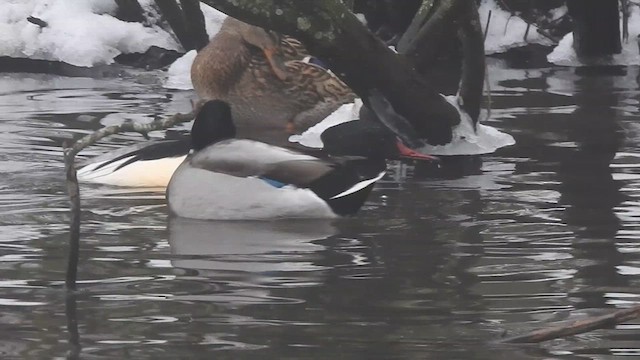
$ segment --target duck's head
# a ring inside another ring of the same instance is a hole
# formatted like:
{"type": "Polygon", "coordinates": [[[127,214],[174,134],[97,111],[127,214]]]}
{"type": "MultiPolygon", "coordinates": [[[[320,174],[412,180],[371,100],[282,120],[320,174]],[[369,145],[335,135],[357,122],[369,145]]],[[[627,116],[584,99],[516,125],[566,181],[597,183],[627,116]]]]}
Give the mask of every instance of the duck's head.
{"type": "Polygon", "coordinates": [[[234,138],[236,134],[236,128],[233,122],[230,106],[226,102],[219,100],[210,100],[203,105],[196,116],[191,132],[191,138],[192,148],[196,151],[201,150],[210,145],[223,140],[234,138]]]}
{"type": "Polygon", "coordinates": [[[255,26],[248,24],[236,19],[229,17],[225,21],[226,28],[240,36],[244,44],[261,50],[267,59],[275,75],[281,80],[286,80],[288,77],[280,47],[280,43],[282,36],[277,33],[255,26]]]}
{"type": "Polygon", "coordinates": [[[359,156],[374,159],[395,159],[404,158],[433,161],[439,158],[423,154],[413,150],[406,146],[403,141],[385,127],[377,122],[371,121],[356,120],[336,125],[325,130],[321,135],[321,139],[324,145],[323,150],[330,155],[345,156],[359,156]]]}

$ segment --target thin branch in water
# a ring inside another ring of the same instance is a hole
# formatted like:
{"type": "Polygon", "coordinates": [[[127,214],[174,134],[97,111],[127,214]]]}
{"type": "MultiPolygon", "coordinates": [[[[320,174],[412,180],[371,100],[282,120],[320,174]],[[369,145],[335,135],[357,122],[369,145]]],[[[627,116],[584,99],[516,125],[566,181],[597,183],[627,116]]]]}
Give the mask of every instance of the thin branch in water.
{"type": "Polygon", "coordinates": [[[80,339],[78,328],[76,294],[75,292],[68,292],[66,296],[65,307],[65,313],[67,321],[67,328],[68,336],[69,350],[67,354],[67,359],[80,359],[81,348],[80,339]]]}
{"type": "Polygon", "coordinates": [[[525,334],[505,339],[501,342],[514,343],[537,343],[549,340],[580,334],[599,329],[610,328],[627,321],[640,317],[640,305],[638,305],[627,309],[619,310],[609,314],[595,317],[591,317],[573,322],[567,324],[538,329],[525,334]]]}
{"type": "Polygon", "coordinates": [[[167,129],[177,124],[192,120],[203,103],[200,102],[193,104],[193,112],[186,114],[177,114],[163,119],[159,119],[147,124],[141,124],[129,122],[120,125],[105,127],[76,141],[72,146],[64,145],[64,154],[66,181],[70,204],[70,232],[68,261],[65,285],[68,291],[74,291],[77,287],[77,275],[79,259],[79,254],[81,211],[80,193],[75,165],[75,158],[78,153],[85,148],[108,136],[119,133],[126,132],[137,132],[145,135],[152,131],[167,129]]]}

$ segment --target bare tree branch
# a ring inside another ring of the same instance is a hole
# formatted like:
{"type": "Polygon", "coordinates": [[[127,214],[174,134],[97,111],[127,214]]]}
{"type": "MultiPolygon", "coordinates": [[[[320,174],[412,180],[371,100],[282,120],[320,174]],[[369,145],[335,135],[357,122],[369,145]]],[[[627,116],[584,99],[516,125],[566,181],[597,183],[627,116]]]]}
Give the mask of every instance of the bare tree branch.
{"type": "Polygon", "coordinates": [[[409,45],[413,43],[424,24],[427,22],[435,5],[434,0],[423,0],[421,5],[409,26],[398,42],[397,47],[398,52],[402,53],[406,53],[409,45]]]}
{"type": "Polygon", "coordinates": [[[76,141],[72,146],[65,146],[64,151],[66,182],[70,203],[70,227],[69,250],[67,270],[65,285],[68,290],[75,290],[77,286],[76,282],[79,257],[80,227],[81,204],[80,199],[80,193],[75,165],[75,156],[83,149],[110,135],[125,132],[135,132],[146,134],[152,131],[165,129],[180,123],[192,120],[197,112],[201,104],[194,104],[194,109],[191,113],[185,114],[176,114],[167,118],[156,120],[148,124],[141,124],[129,122],[120,125],[105,127],[76,141]]]}
{"type": "Polygon", "coordinates": [[[525,334],[505,339],[503,342],[516,343],[537,343],[553,339],[575,335],[599,329],[609,328],[621,323],[640,317],[640,305],[627,309],[619,310],[610,314],[579,320],[568,324],[539,329],[525,334]]]}

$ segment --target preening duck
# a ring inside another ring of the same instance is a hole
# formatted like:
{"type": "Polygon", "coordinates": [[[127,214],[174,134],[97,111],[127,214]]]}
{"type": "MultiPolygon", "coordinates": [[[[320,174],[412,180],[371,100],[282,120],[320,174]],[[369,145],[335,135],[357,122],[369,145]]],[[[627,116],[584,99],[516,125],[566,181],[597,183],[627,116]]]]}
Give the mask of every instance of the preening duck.
{"type": "MultiPolygon", "coordinates": [[[[372,97],[368,102],[373,105],[373,112],[364,109],[360,112],[360,104],[344,104],[330,116],[301,135],[293,135],[290,140],[310,150],[321,149],[325,154],[342,155],[360,155],[361,149],[384,149],[386,159],[407,158],[433,161],[434,157],[417,152],[404,145],[406,143],[414,145],[419,141],[411,131],[405,134],[401,129],[405,120],[389,112],[389,104],[372,97]],[[359,111],[365,119],[357,120],[359,111]]],[[[139,187],[166,187],[173,173],[184,160],[191,149],[191,137],[184,135],[172,135],[171,139],[157,140],[128,147],[93,159],[91,163],[78,171],[78,179],[82,181],[118,186],[139,187]]]]}
{"type": "Polygon", "coordinates": [[[376,181],[383,177],[386,167],[385,156],[400,155],[396,138],[374,130],[363,133],[357,129],[333,130],[323,134],[323,139],[334,156],[325,159],[252,140],[235,138],[236,130],[229,105],[222,101],[214,100],[206,103],[198,113],[191,132],[192,152],[173,174],[167,189],[167,200],[170,212],[175,216],[199,219],[262,219],[300,217],[305,218],[322,218],[355,214],[367,198],[376,181]],[[373,146],[371,141],[344,141],[348,133],[357,133],[359,138],[374,137],[383,142],[373,146]]]}
{"type": "Polygon", "coordinates": [[[328,70],[306,60],[309,55],[303,45],[298,41],[228,17],[224,21],[220,30],[211,40],[209,44],[198,52],[191,69],[191,78],[196,94],[201,98],[207,100],[218,99],[226,101],[231,105],[238,132],[242,137],[260,140],[265,139],[265,132],[269,132],[270,143],[285,145],[290,131],[303,131],[322,120],[342,104],[353,101],[355,96],[349,87],[328,70]]]}

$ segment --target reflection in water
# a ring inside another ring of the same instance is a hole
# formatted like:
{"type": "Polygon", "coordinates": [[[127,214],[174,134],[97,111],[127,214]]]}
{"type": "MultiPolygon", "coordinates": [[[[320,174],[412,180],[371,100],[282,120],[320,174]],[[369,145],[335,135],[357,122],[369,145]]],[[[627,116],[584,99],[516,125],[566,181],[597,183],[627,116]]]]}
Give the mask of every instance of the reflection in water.
{"type": "Polygon", "coordinates": [[[313,264],[319,257],[315,254],[325,248],[312,242],[312,241],[326,238],[334,234],[336,230],[329,221],[323,220],[269,221],[201,221],[178,218],[171,218],[169,222],[169,240],[172,254],[181,256],[172,260],[172,265],[179,268],[198,270],[201,275],[213,276],[220,271],[242,271],[256,273],[274,271],[316,271],[324,268],[313,264]]]}
{"type": "Polygon", "coordinates": [[[577,107],[568,123],[568,140],[577,143],[576,148],[561,158],[558,174],[563,184],[560,189],[562,195],[560,201],[569,204],[565,217],[566,223],[575,227],[577,236],[573,243],[573,255],[583,264],[575,275],[578,288],[574,290],[574,295],[582,297],[585,303],[579,306],[597,308],[606,307],[606,294],[592,289],[629,285],[618,273],[617,268],[623,259],[617,248],[615,237],[620,228],[620,221],[613,210],[625,199],[620,192],[621,182],[614,181],[610,164],[622,144],[623,136],[619,122],[620,116],[616,107],[622,100],[616,91],[616,78],[625,76],[626,72],[619,74],[610,75],[597,73],[585,74],[575,80],[575,99],[577,107]]]}

